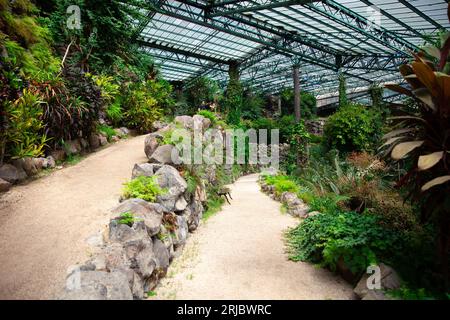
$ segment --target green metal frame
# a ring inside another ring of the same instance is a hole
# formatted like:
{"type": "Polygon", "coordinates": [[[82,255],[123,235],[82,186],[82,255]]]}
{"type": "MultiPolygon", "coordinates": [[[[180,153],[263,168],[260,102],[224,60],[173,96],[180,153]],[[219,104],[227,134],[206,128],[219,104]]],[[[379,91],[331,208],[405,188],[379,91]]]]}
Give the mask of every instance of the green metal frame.
{"type": "MultiPolygon", "coordinates": [[[[289,86],[289,75],[293,74],[289,66],[298,63],[302,69],[314,68],[325,73],[329,71],[336,73],[339,69],[349,77],[354,78],[363,85],[378,81],[377,77],[397,73],[398,67],[407,61],[410,52],[417,50],[420,44],[417,39],[426,38],[422,31],[402,19],[395,17],[388,7],[379,9],[382,17],[397,26],[402,32],[390,30],[372,23],[358,11],[358,7],[347,7],[334,0],[295,0],[287,1],[259,0],[238,1],[230,0],[217,1],[203,0],[178,0],[174,1],[148,0],[144,9],[148,10],[144,18],[137,26],[137,42],[158,60],[162,69],[174,74],[185,74],[184,80],[188,83],[197,77],[207,75],[217,79],[222,83],[226,83],[227,74],[226,69],[232,63],[238,63],[244,79],[250,84],[254,81],[255,86],[261,86],[257,79],[264,79],[264,90],[276,92],[285,77],[285,85],[289,86]],[[186,32],[194,39],[197,33],[203,40],[191,46],[188,36],[184,41],[171,40],[171,35],[162,36],[154,32],[153,28],[176,28],[181,25],[186,25],[186,32]],[[224,50],[217,49],[217,39],[223,39],[224,50]],[[240,47],[226,45],[236,41],[243,43],[240,47]],[[192,67],[184,68],[179,64],[185,64],[192,67]],[[408,33],[408,40],[403,36],[408,33]],[[175,72],[178,65],[180,72],[175,72]],[[198,68],[193,72],[193,66],[198,68]],[[272,81],[270,75],[274,75],[272,81]]],[[[434,32],[448,28],[448,24],[435,21],[423,11],[404,0],[399,0],[398,7],[406,12],[416,15],[431,26],[426,29],[434,32]]],[[[314,78],[314,85],[322,83],[327,86],[332,81],[317,74],[314,78]]],[[[361,5],[373,7],[375,0],[360,0],[361,5]]],[[[436,0],[436,2],[447,3],[443,0],[436,0]]]]}

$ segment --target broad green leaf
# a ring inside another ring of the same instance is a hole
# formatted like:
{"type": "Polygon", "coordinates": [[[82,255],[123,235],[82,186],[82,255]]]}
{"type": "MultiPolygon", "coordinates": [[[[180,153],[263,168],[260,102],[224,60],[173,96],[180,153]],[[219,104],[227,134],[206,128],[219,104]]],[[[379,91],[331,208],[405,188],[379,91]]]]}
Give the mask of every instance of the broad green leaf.
{"type": "Polygon", "coordinates": [[[437,164],[442,158],[444,154],[444,151],[438,151],[440,152],[435,152],[427,155],[421,156],[419,157],[418,164],[418,168],[420,171],[429,169],[430,168],[437,164]]]}
{"type": "Polygon", "coordinates": [[[428,182],[424,185],[423,185],[421,189],[422,191],[426,191],[431,188],[438,185],[445,183],[445,182],[450,181],[450,175],[445,175],[447,176],[442,176],[434,179],[428,182]]]}
{"type": "Polygon", "coordinates": [[[394,147],[392,151],[391,156],[394,160],[400,160],[410,152],[416,148],[421,146],[424,142],[425,141],[421,140],[419,141],[412,141],[400,143],[394,147]]]}

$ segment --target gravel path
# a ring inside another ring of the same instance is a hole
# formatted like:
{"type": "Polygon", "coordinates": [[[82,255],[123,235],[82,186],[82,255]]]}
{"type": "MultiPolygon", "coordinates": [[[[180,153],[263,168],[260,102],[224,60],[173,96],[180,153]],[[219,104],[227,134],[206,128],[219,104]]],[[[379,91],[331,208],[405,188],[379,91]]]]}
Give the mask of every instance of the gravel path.
{"type": "Polygon", "coordinates": [[[352,299],[352,287],[343,280],[329,272],[306,263],[288,261],[284,249],[282,234],[288,227],[297,225],[298,221],[290,216],[280,213],[280,205],[259,191],[256,174],[239,179],[232,187],[232,204],[224,206],[221,212],[212,217],[189,238],[185,248],[169,269],[168,275],[156,289],[156,295],[153,299],[320,299],[352,299]]]}
{"type": "Polygon", "coordinates": [[[144,145],[144,135],[118,142],[89,156],[76,165],[55,172],[46,177],[36,180],[25,185],[15,187],[7,193],[0,196],[0,299],[56,299],[64,285],[67,266],[87,260],[91,249],[85,241],[109,221],[109,210],[117,204],[122,187],[122,183],[130,179],[133,165],[138,162],[145,162],[144,145]]]}

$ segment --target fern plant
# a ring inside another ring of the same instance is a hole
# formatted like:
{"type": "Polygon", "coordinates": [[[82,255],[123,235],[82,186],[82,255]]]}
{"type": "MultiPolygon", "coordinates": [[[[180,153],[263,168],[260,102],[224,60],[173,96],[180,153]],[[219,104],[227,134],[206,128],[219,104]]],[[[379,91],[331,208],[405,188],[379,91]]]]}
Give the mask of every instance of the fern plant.
{"type": "Polygon", "coordinates": [[[151,202],[155,201],[157,196],[165,193],[167,190],[161,188],[159,185],[155,176],[148,177],[146,176],[140,176],[124,184],[123,196],[126,198],[139,198],[151,202]]]}

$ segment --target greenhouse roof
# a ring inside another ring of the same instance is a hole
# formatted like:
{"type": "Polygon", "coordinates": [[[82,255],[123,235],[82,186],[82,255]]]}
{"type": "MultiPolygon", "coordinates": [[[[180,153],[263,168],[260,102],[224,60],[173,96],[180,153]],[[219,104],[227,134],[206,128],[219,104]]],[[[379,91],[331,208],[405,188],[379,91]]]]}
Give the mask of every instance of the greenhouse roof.
{"type": "Polygon", "coordinates": [[[367,86],[374,82],[381,83],[393,81],[401,82],[397,67],[408,59],[411,51],[417,50],[430,36],[435,37],[439,31],[450,28],[447,16],[447,1],[443,0],[375,0],[273,1],[269,0],[247,1],[224,0],[220,1],[178,1],[148,0],[149,7],[143,10],[146,18],[139,22],[137,37],[139,42],[146,51],[153,56],[164,77],[169,80],[182,80],[188,82],[200,76],[207,76],[226,84],[229,64],[239,64],[241,80],[261,90],[274,93],[285,87],[292,87],[292,65],[300,66],[302,89],[321,94],[336,93],[338,85],[338,73],[343,72],[346,76],[348,89],[367,86]]]}

